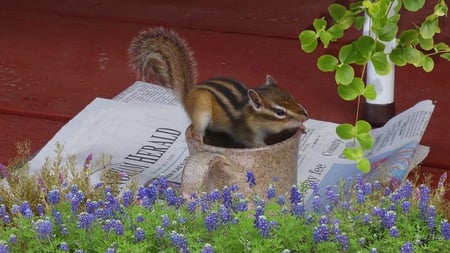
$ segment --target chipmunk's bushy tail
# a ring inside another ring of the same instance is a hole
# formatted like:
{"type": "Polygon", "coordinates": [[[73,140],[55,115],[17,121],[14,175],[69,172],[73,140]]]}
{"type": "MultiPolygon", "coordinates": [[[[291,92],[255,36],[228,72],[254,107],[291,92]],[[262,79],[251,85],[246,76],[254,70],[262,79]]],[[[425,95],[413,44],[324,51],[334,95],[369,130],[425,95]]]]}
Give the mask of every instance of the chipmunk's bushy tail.
{"type": "Polygon", "coordinates": [[[167,87],[172,88],[178,97],[183,101],[191,88],[195,85],[197,76],[196,63],[191,50],[184,39],[180,37],[177,33],[171,30],[160,27],[150,29],[140,32],[138,36],[133,39],[129,49],[130,63],[132,68],[136,73],[139,79],[145,81],[152,81],[167,87]]]}

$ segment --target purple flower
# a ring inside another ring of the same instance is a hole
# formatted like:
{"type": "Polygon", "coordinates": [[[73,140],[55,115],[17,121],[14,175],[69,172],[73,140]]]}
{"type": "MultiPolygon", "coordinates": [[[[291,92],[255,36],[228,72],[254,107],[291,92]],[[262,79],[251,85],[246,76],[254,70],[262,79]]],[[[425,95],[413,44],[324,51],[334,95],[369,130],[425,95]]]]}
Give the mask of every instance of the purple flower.
{"type": "Polygon", "coordinates": [[[90,228],[91,224],[95,219],[95,216],[92,214],[84,212],[83,212],[79,214],[78,218],[78,222],[77,224],[78,228],[85,229],[87,229],[86,230],[90,228]]]}
{"type": "Polygon", "coordinates": [[[427,223],[429,229],[432,230],[435,228],[436,209],[433,205],[430,205],[428,210],[428,214],[427,223]]]}
{"type": "MultiPolygon", "coordinates": [[[[319,225],[325,224],[326,226],[329,222],[328,217],[326,215],[322,215],[320,218],[318,224],[319,222],[319,225]]],[[[336,220],[336,223],[338,224],[341,222],[338,220],[336,220]]]]}
{"type": "Polygon", "coordinates": [[[209,196],[210,201],[213,202],[219,201],[221,197],[221,195],[220,191],[219,191],[216,189],[212,191],[211,192],[209,196]]]}
{"type": "Polygon", "coordinates": [[[69,251],[69,246],[67,242],[61,242],[59,246],[59,250],[64,251],[69,251]]]}
{"type": "Polygon", "coordinates": [[[290,198],[291,204],[295,205],[296,204],[302,202],[302,195],[297,186],[295,185],[294,184],[291,188],[290,193],[290,198]]]}
{"type": "Polygon", "coordinates": [[[249,182],[249,187],[252,188],[255,184],[256,186],[256,180],[254,175],[252,171],[251,170],[247,170],[246,176],[247,180],[248,184],[249,182]]]}
{"type": "Polygon", "coordinates": [[[356,200],[358,204],[363,204],[365,201],[365,195],[363,191],[364,190],[357,190],[356,195],[356,200]]]}
{"type": "Polygon", "coordinates": [[[408,242],[407,242],[402,246],[401,251],[401,253],[412,253],[413,251],[412,243],[408,242]]]}
{"type": "Polygon", "coordinates": [[[137,214],[136,218],[136,222],[140,223],[144,221],[144,219],[143,215],[139,213],[140,214],[137,214]]]}
{"type": "Polygon", "coordinates": [[[281,206],[285,205],[285,197],[283,195],[279,195],[277,201],[277,203],[281,206]]]}
{"type": "Polygon", "coordinates": [[[392,226],[389,230],[389,235],[394,238],[396,238],[400,237],[399,231],[396,226],[392,226]]]}
{"type": "Polygon", "coordinates": [[[59,190],[55,187],[53,187],[52,190],[49,191],[47,195],[49,205],[57,205],[60,201],[60,194],[59,190]]]}
{"type": "Polygon", "coordinates": [[[260,235],[264,238],[269,238],[270,236],[270,228],[269,223],[267,219],[264,215],[262,215],[258,217],[255,225],[258,230],[260,235]]]}
{"type": "Polygon", "coordinates": [[[390,199],[393,203],[398,204],[401,200],[403,197],[401,192],[400,191],[399,189],[398,191],[394,191],[390,196],[390,199]]]}
{"type": "Polygon", "coordinates": [[[311,183],[311,188],[313,191],[313,195],[318,195],[319,193],[319,189],[318,182],[314,181],[311,183]]]}
{"type": "Polygon", "coordinates": [[[337,242],[338,242],[341,247],[343,251],[347,251],[349,247],[349,240],[348,236],[344,233],[342,234],[340,234],[335,237],[337,242]]]}
{"type": "Polygon", "coordinates": [[[152,203],[151,199],[147,196],[144,196],[142,199],[142,206],[147,209],[150,210],[152,207],[152,203]]]}
{"type": "Polygon", "coordinates": [[[232,216],[230,212],[227,207],[223,204],[220,206],[219,213],[221,221],[225,224],[231,221],[232,220],[232,216]]]}
{"type": "Polygon", "coordinates": [[[314,227],[313,229],[313,233],[314,241],[317,243],[323,241],[325,242],[329,240],[330,236],[330,234],[328,226],[326,224],[322,224],[318,227],[314,227]]]}
{"type": "Polygon", "coordinates": [[[266,196],[268,200],[269,200],[275,197],[275,189],[273,185],[271,184],[270,184],[266,191],[266,196]]]}
{"type": "Polygon", "coordinates": [[[11,206],[11,214],[14,214],[12,215],[19,213],[20,211],[20,207],[18,205],[14,204],[11,206]]]}
{"type": "Polygon", "coordinates": [[[170,223],[169,218],[167,214],[163,214],[165,215],[162,215],[162,226],[167,228],[168,227],[170,223]]]}
{"type": "Polygon", "coordinates": [[[9,243],[11,244],[15,244],[17,241],[17,236],[14,234],[10,234],[9,239],[9,243]]]}
{"type": "Polygon", "coordinates": [[[413,186],[412,184],[408,179],[404,184],[402,188],[401,189],[404,200],[405,198],[406,200],[411,198],[412,196],[413,190],[413,186]]]}
{"type": "Polygon", "coordinates": [[[105,232],[110,232],[111,230],[114,231],[116,235],[123,235],[124,233],[124,227],[121,221],[116,219],[111,219],[113,220],[106,220],[105,225],[104,223],[104,228],[105,232]]]}
{"type": "Polygon", "coordinates": [[[190,252],[188,249],[187,245],[187,241],[184,235],[182,234],[180,234],[174,231],[173,231],[169,233],[170,240],[172,245],[176,248],[180,250],[182,252],[186,253],[190,252]]]}
{"type": "Polygon", "coordinates": [[[441,233],[442,237],[446,240],[450,240],[450,222],[449,224],[448,220],[444,220],[442,221],[441,222],[441,233]]]}
{"type": "Polygon", "coordinates": [[[127,191],[123,193],[122,200],[122,202],[125,207],[129,207],[133,201],[133,192],[131,190],[127,190],[127,191]]]}
{"type": "Polygon", "coordinates": [[[190,201],[187,206],[188,211],[192,213],[195,212],[195,211],[197,207],[197,202],[195,201],[190,201]]]}
{"type": "Polygon", "coordinates": [[[203,246],[203,247],[201,251],[201,253],[214,253],[214,250],[211,244],[207,243],[203,246]]]}
{"type": "Polygon", "coordinates": [[[162,227],[161,226],[157,226],[155,229],[155,238],[159,239],[163,239],[165,235],[165,229],[162,227]]]}
{"type": "Polygon", "coordinates": [[[303,216],[305,211],[305,208],[303,203],[296,203],[294,204],[293,204],[291,212],[296,218],[299,218],[303,216]]]}
{"type": "Polygon", "coordinates": [[[36,210],[38,214],[38,216],[42,217],[44,214],[44,209],[43,205],[39,203],[38,205],[37,203],[36,210]]]}
{"type": "Polygon", "coordinates": [[[379,189],[380,191],[382,187],[380,182],[378,181],[380,180],[376,180],[374,183],[374,186],[375,190],[379,191],[379,189]]]}
{"type": "Polygon", "coordinates": [[[212,213],[205,217],[204,220],[205,225],[208,230],[208,231],[212,231],[216,230],[219,226],[218,218],[219,218],[217,213],[216,212],[212,212],[212,213]]]}
{"type": "Polygon", "coordinates": [[[390,210],[386,212],[386,214],[381,218],[383,219],[382,222],[385,228],[391,228],[396,225],[396,213],[394,211],[390,210]]]}
{"type": "Polygon", "coordinates": [[[225,186],[223,190],[222,196],[223,200],[223,204],[228,208],[231,208],[232,206],[232,189],[229,187],[225,186]]]}
{"type": "Polygon", "coordinates": [[[327,185],[326,188],[326,190],[325,195],[328,201],[332,203],[336,202],[338,199],[338,198],[337,194],[334,193],[333,188],[331,185],[327,185]]]}
{"type": "Polygon", "coordinates": [[[9,248],[7,244],[0,241],[0,253],[10,253],[10,252],[9,248]]]}
{"type": "Polygon", "coordinates": [[[364,181],[362,175],[360,174],[358,174],[356,180],[356,185],[357,189],[362,189],[364,185],[364,181]]]}
{"type": "Polygon", "coordinates": [[[391,189],[389,187],[385,187],[384,196],[389,196],[391,193],[391,189]]]}
{"type": "Polygon", "coordinates": [[[8,214],[7,213],[7,212],[5,204],[0,204],[0,217],[2,217],[8,214]]]}
{"type": "Polygon", "coordinates": [[[371,222],[371,218],[370,214],[365,213],[363,216],[363,223],[365,224],[369,224],[371,222]]]}
{"type": "Polygon", "coordinates": [[[145,233],[144,229],[143,229],[139,227],[138,227],[135,232],[134,237],[136,242],[139,242],[144,240],[145,238],[145,233]]]}
{"type": "Polygon", "coordinates": [[[242,198],[239,198],[237,205],[235,209],[235,211],[242,212],[244,212],[248,210],[248,201],[242,198]]]}
{"type": "Polygon", "coordinates": [[[321,202],[320,195],[316,194],[315,196],[314,194],[313,200],[313,204],[312,202],[314,212],[320,212],[321,208],[321,202]]]}
{"type": "Polygon", "coordinates": [[[426,219],[426,215],[429,201],[429,196],[430,190],[426,185],[422,184],[419,188],[420,195],[419,202],[419,211],[420,216],[422,219],[426,219]]]}
{"type": "Polygon", "coordinates": [[[170,187],[169,186],[166,190],[165,195],[166,193],[166,199],[169,206],[177,206],[178,199],[176,195],[174,190],[170,187]]]}
{"type": "Polygon", "coordinates": [[[49,239],[54,236],[53,235],[52,224],[49,219],[40,219],[35,222],[34,221],[33,227],[36,232],[37,232],[39,240],[40,239],[49,239]]]}
{"type": "Polygon", "coordinates": [[[8,224],[12,221],[11,220],[9,215],[4,215],[2,221],[3,219],[3,224],[8,224]]]}
{"type": "Polygon", "coordinates": [[[21,205],[19,211],[20,209],[20,213],[27,218],[31,218],[32,216],[32,212],[31,207],[29,203],[30,202],[24,201],[21,205]]]}
{"type": "Polygon", "coordinates": [[[402,204],[402,210],[404,214],[410,213],[409,212],[411,208],[411,203],[408,201],[404,201],[402,204]]]}
{"type": "Polygon", "coordinates": [[[364,193],[364,195],[370,195],[372,192],[372,185],[369,183],[365,183],[362,188],[362,189],[364,193]]]}
{"type": "Polygon", "coordinates": [[[107,248],[105,252],[106,253],[114,253],[117,251],[113,248],[107,248]]]}

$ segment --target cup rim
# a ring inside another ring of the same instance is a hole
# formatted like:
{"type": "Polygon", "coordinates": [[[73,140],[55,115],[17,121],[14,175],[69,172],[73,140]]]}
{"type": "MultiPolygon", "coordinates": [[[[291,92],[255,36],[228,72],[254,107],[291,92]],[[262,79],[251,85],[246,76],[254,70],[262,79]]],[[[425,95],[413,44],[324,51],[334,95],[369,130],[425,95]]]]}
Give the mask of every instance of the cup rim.
{"type": "Polygon", "coordinates": [[[291,139],[299,138],[300,140],[300,136],[305,132],[301,129],[296,129],[293,135],[288,138],[279,142],[260,147],[248,148],[233,148],[217,146],[212,145],[204,143],[200,143],[197,139],[192,138],[191,133],[190,135],[191,131],[192,125],[190,125],[186,128],[185,133],[185,138],[188,143],[188,139],[192,142],[203,146],[207,148],[211,147],[211,148],[223,150],[244,151],[248,152],[249,151],[255,151],[271,149],[274,147],[278,146],[285,145],[285,143],[291,141],[291,139]]]}

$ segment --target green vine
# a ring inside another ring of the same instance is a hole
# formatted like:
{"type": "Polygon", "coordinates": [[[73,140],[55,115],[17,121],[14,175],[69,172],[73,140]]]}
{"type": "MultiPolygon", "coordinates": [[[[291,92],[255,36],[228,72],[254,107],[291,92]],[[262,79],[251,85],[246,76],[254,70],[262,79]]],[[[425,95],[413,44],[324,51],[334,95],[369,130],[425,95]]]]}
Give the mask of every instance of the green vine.
{"type": "Polygon", "coordinates": [[[313,30],[303,30],[299,36],[302,50],[307,53],[313,53],[321,43],[325,49],[332,43],[338,41],[352,27],[361,30],[368,16],[370,19],[370,29],[374,36],[362,35],[349,44],[343,45],[339,50],[337,55],[325,54],[318,57],[317,64],[318,69],[324,72],[334,72],[338,96],[346,101],[357,100],[357,110],[354,124],[346,123],[337,126],[336,131],[337,135],[344,140],[353,140],[356,145],[346,148],[343,153],[346,158],[355,161],[358,169],[365,173],[370,171],[370,161],[364,157],[364,152],[372,149],[374,142],[371,132],[372,126],[367,121],[359,119],[361,97],[371,100],[375,99],[377,94],[374,85],[365,83],[364,79],[366,67],[370,60],[377,74],[386,75],[390,73],[392,64],[399,67],[410,64],[416,67],[421,67],[425,72],[430,72],[434,69],[435,63],[432,57],[438,55],[450,62],[450,46],[443,42],[435,42],[434,36],[440,32],[439,18],[447,16],[448,10],[445,0],[440,0],[435,4],[433,12],[424,19],[422,23],[404,31],[399,31],[398,23],[400,19],[402,11],[417,12],[423,8],[426,0],[361,0],[351,3],[348,8],[335,2],[327,8],[332,21],[328,24],[325,17],[313,19],[313,30]],[[361,76],[355,76],[354,65],[362,66],[361,76]],[[386,50],[386,43],[395,40],[393,51],[386,50]]]}

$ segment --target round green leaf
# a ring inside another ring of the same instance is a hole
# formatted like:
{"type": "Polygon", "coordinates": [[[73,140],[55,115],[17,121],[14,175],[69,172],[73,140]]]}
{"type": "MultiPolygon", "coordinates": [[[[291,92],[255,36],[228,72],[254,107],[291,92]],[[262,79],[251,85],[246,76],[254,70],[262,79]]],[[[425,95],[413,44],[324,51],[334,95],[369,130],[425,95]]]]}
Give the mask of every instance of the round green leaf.
{"type": "Polygon", "coordinates": [[[419,37],[419,33],[416,31],[418,30],[410,29],[402,32],[399,37],[399,43],[403,45],[406,45],[415,44],[419,37]]]}
{"type": "Polygon", "coordinates": [[[420,36],[418,38],[420,46],[421,47],[425,50],[429,50],[433,49],[434,45],[434,39],[432,38],[426,39],[420,36]]]}
{"type": "Polygon", "coordinates": [[[420,27],[419,30],[421,36],[426,39],[432,38],[435,34],[436,33],[440,32],[440,30],[437,18],[429,18],[424,21],[420,27]]]}
{"type": "Polygon", "coordinates": [[[353,80],[354,76],[354,70],[350,65],[346,64],[341,64],[343,65],[338,66],[336,70],[335,77],[335,79],[338,84],[347,85],[353,80]]]}
{"type": "Polygon", "coordinates": [[[313,27],[314,27],[316,32],[321,32],[319,31],[325,30],[327,23],[325,19],[323,18],[315,18],[313,22],[313,27]]]}
{"type": "Polygon", "coordinates": [[[328,11],[331,17],[336,21],[338,21],[344,17],[347,11],[346,7],[340,4],[334,3],[328,7],[328,11]]]}
{"type": "Polygon", "coordinates": [[[403,0],[403,4],[408,11],[410,11],[415,12],[419,10],[424,6],[425,0],[403,0]]]}
{"type": "Polygon", "coordinates": [[[338,65],[338,59],[335,57],[331,55],[327,55],[327,54],[319,57],[317,62],[317,66],[321,71],[326,72],[330,72],[335,71],[338,65]]]}
{"type": "Polygon", "coordinates": [[[434,60],[430,57],[428,56],[424,58],[424,61],[422,67],[425,72],[431,72],[434,68],[434,60]]]}
{"type": "Polygon", "coordinates": [[[370,172],[371,168],[370,161],[366,158],[363,157],[358,160],[356,165],[358,169],[364,173],[366,173],[370,172]]]}
{"type": "Polygon", "coordinates": [[[377,51],[379,52],[375,52],[370,59],[372,63],[377,74],[382,75],[386,75],[390,73],[391,69],[391,65],[388,61],[387,59],[387,55],[383,52],[381,51],[377,51]]]}
{"type": "Polygon", "coordinates": [[[450,61],[450,53],[444,53],[439,56],[441,57],[449,61],[450,61]]]}
{"type": "Polygon", "coordinates": [[[368,85],[367,85],[362,94],[366,99],[372,100],[376,99],[377,95],[377,93],[374,85],[370,84],[368,85]]]}
{"type": "Polygon", "coordinates": [[[299,38],[301,43],[301,47],[303,51],[307,53],[311,53],[317,48],[318,42],[315,31],[309,30],[305,30],[300,33],[299,38]]]}
{"type": "Polygon", "coordinates": [[[378,36],[379,40],[387,42],[392,40],[395,38],[398,31],[398,26],[394,23],[386,23],[385,26],[381,27],[381,29],[376,33],[378,36]]]}
{"type": "Polygon", "coordinates": [[[361,36],[355,43],[355,45],[357,50],[360,54],[363,57],[367,59],[368,59],[370,55],[374,52],[376,43],[374,39],[372,37],[368,36],[361,36]]]}
{"type": "Polygon", "coordinates": [[[348,64],[352,63],[354,60],[354,54],[355,56],[354,48],[352,44],[348,44],[341,47],[340,51],[339,49],[338,57],[341,63],[348,64]]]}
{"type": "Polygon", "coordinates": [[[408,63],[412,64],[416,64],[415,65],[420,63],[422,59],[422,55],[420,51],[414,48],[404,48],[403,50],[403,54],[402,56],[404,60],[408,63]]]}
{"type": "Polygon", "coordinates": [[[390,59],[394,64],[398,66],[402,66],[406,65],[406,61],[403,57],[403,48],[399,47],[393,49],[389,55],[390,59]]]}
{"type": "Polygon", "coordinates": [[[343,154],[346,159],[357,161],[361,159],[363,156],[363,150],[359,147],[354,148],[348,147],[343,150],[343,154]]]}
{"type": "Polygon", "coordinates": [[[328,48],[329,45],[331,40],[333,39],[332,35],[327,31],[320,31],[319,33],[319,37],[324,47],[324,48],[328,48]]]}
{"type": "Polygon", "coordinates": [[[348,123],[343,123],[345,124],[341,124],[336,127],[336,134],[342,139],[346,140],[354,138],[355,135],[355,131],[354,126],[348,123]]]}
{"type": "Polygon", "coordinates": [[[362,134],[357,134],[356,138],[358,141],[358,142],[364,150],[368,150],[372,148],[374,143],[374,140],[371,134],[369,133],[366,133],[362,134]]]}
{"type": "Polygon", "coordinates": [[[344,28],[343,30],[342,25],[339,24],[335,24],[331,26],[327,31],[331,36],[332,37],[332,41],[334,41],[342,37],[344,33],[344,28]]]}
{"type": "Polygon", "coordinates": [[[355,129],[357,134],[363,134],[370,133],[371,129],[372,129],[371,124],[364,120],[359,120],[356,122],[355,129]]]}

